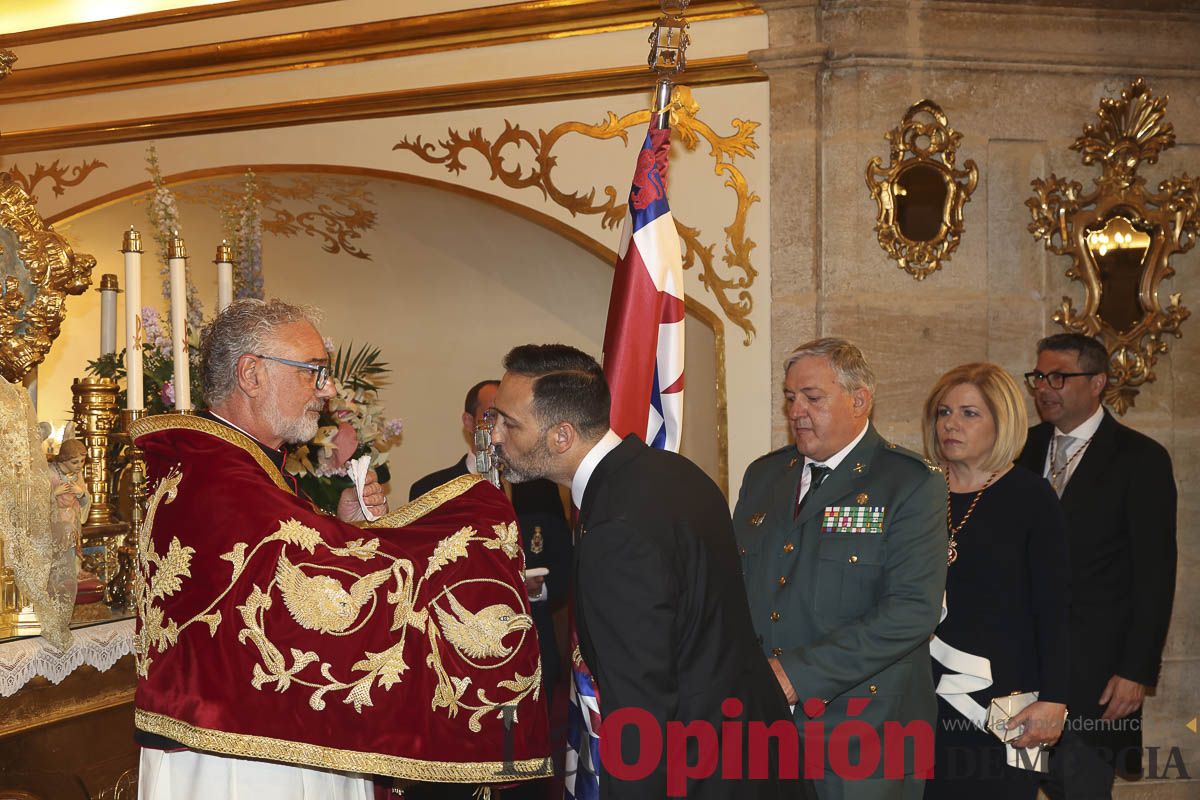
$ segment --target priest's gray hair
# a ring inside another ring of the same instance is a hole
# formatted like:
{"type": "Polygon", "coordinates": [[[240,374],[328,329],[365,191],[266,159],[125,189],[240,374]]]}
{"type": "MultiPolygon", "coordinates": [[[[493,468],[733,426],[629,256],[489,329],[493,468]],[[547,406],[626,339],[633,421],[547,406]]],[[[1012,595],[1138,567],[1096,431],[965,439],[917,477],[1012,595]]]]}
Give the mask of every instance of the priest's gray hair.
{"type": "Polygon", "coordinates": [[[293,305],[280,300],[239,299],[233,302],[216,316],[203,332],[201,343],[202,380],[205,401],[211,407],[220,405],[231,396],[237,384],[236,370],[239,359],[245,354],[258,354],[267,349],[278,328],[298,322],[308,322],[316,326],[319,320],[319,312],[312,307],[293,305]]]}
{"type": "Polygon", "coordinates": [[[784,364],[785,374],[799,360],[806,357],[818,357],[826,359],[833,371],[839,385],[848,393],[861,389],[867,390],[873,399],[875,391],[876,379],[862,352],[857,346],[842,338],[828,337],[814,340],[801,345],[790,354],[784,364]]]}

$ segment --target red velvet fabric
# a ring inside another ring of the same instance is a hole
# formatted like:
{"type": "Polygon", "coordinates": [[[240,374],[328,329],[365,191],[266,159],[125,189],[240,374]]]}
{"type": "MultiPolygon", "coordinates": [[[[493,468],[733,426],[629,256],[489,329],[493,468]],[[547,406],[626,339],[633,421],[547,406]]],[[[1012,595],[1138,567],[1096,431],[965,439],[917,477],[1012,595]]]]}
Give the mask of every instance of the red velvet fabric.
{"type": "MultiPolygon", "coordinates": [[[[512,506],[501,492],[482,480],[401,527],[394,524],[410,507],[396,510],[382,521],[394,527],[361,528],[327,516],[276,483],[270,465],[256,459],[252,440],[231,431],[214,435],[211,421],[185,418],[166,429],[134,428],[147,461],[150,488],[178,473],[177,496],[164,495],[153,510],[148,542],[156,556],[140,553],[143,587],[138,625],[139,680],[136,697],[139,727],[202,750],[421,780],[507,783],[505,764],[547,772],[549,745],[536,632],[517,617],[530,614],[520,570],[523,565],[512,506]],[[372,658],[391,649],[390,668],[373,672],[372,658]],[[507,723],[497,704],[514,706],[507,723]],[[179,628],[172,644],[171,623],[179,628]]],[[[434,491],[415,504],[433,505],[434,491]]]]}

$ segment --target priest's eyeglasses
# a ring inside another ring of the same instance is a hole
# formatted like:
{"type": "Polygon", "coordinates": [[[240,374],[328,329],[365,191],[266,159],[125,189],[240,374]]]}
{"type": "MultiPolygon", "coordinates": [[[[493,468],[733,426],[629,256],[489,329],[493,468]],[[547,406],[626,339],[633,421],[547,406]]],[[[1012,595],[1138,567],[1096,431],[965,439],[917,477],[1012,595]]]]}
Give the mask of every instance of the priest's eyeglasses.
{"type": "Polygon", "coordinates": [[[1046,373],[1036,370],[1024,374],[1025,380],[1030,389],[1036,389],[1039,383],[1043,381],[1052,389],[1057,390],[1062,389],[1067,378],[1086,376],[1093,376],[1099,373],[1093,371],[1089,372],[1056,372],[1046,373]]]}
{"type": "Polygon", "coordinates": [[[257,357],[273,361],[294,367],[314,372],[316,372],[315,387],[318,391],[324,388],[329,376],[329,367],[325,364],[317,364],[261,354],[253,354],[257,357]]]}

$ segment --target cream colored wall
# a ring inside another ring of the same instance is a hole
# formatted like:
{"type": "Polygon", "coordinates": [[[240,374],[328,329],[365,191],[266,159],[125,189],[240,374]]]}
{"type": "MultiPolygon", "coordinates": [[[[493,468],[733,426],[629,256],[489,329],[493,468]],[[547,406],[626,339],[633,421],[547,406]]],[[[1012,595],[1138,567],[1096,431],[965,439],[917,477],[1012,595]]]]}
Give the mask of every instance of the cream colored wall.
{"type": "MultiPolygon", "coordinates": [[[[198,111],[404,90],[474,84],[483,81],[624,68],[645,63],[647,28],[629,27],[627,22],[588,33],[337,65],[288,70],[0,105],[0,127],[10,132],[168,113],[184,116],[198,111]]],[[[492,168],[480,154],[465,155],[466,170],[456,174],[392,147],[407,135],[436,144],[451,128],[464,135],[476,127],[493,142],[509,122],[535,134],[567,121],[598,124],[611,112],[622,115],[649,107],[649,90],[582,99],[511,104],[506,106],[161,139],[156,143],[167,174],[234,165],[323,165],[404,173],[480,191],[552,217],[606,247],[616,249],[620,229],[602,227],[598,215],[573,214],[536,188],[510,189],[492,178],[492,168]]],[[[754,307],[748,318],[757,330],[751,341],[724,313],[696,269],[684,274],[687,297],[716,315],[724,329],[722,360],[728,415],[728,487],[735,493],[746,465],[769,447],[769,392],[762,384],[770,353],[769,153],[768,94],[765,82],[697,88],[698,116],[720,137],[734,134],[733,120],[754,120],[757,150],[734,159],[750,190],[760,196],[744,219],[746,237],[759,245],[751,251],[753,276],[745,290],[754,307]]],[[[198,44],[474,7],[474,1],[389,3],[382,0],[340,1],[69,40],[15,46],[17,69],[198,44]]],[[[724,228],[735,224],[735,199],[704,140],[693,152],[676,145],[672,155],[671,200],[677,219],[700,230],[703,244],[712,248],[720,277],[739,278],[721,259],[728,243],[724,228]]],[[[7,154],[0,166],[18,166],[27,173],[57,160],[70,165],[97,158],[107,164],[58,197],[44,184],[38,193],[41,212],[48,217],[144,181],[145,141],[7,154]]],[[[628,130],[628,143],[567,134],[556,149],[555,184],[568,194],[595,191],[602,202],[608,185],[624,201],[645,125],[628,130]]],[[[740,57],[767,44],[764,14],[736,15],[692,22],[689,58],[740,57]]],[[[521,164],[526,175],[534,163],[528,146],[505,150],[505,168],[521,164]]],[[[713,386],[716,381],[701,377],[693,386],[713,386]]],[[[714,3],[694,3],[701,11],[714,3]]]]}
{"type": "MultiPolygon", "coordinates": [[[[1064,277],[1070,259],[1049,254],[1027,231],[1032,178],[1068,175],[1090,189],[1100,169],[1085,166],[1068,146],[1095,117],[1100,98],[1116,96],[1135,76],[1143,75],[1156,95],[1170,95],[1167,119],[1174,124],[1178,145],[1142,171],[1152,190],[1164,176],[1200,173],[1200,100],[1195,42],[1200,40],[1200,15],[1163,2],[1151,13],[1140,3],[1044,4],[771,0],[769,8],[771,47],[755,57],[771,77],[772,137],[772,381],[782,380],[780,363],[791,346],[817,335],[842,335],[859,343],[877,370],[880,385],[874,419],[884,434],[919,450],[920,407],[935,378],[958,363],[991,359],[1017,375],[1033,367],[1036,339],[1062,329],[1049,319],[1065,295],[1082,304],[1082,286],[1064,277]],[[963,242],[941,271],[918,283],[889,260],[875,239],[875,205],[862,178],[870,157],[889,158],[884,133],[897,125],[910,104],[924,98],[938,101],[963,137],[957,160],[974,159],[980,171],[979,185],[966,208],[963,242]]],[[[1184,322],[1182,339],[1166,338],[1170,351],[1159,358],[1155,383],[1145,385],[1123,422],[1159,440],[1172,453],[1179,492],[1179,563],[1175,609],[1157,696],[1146,703],[1145,745],[1157,748],[1160,772],[1172,747],[1178,746],[1191,779],[1121,785],[1119,798],[1191,798],[1197,795],[1200,741],[1185,724],[1196,716],[1200,666],[1200,609],[1190,588],[1200,577],[1200,479],[1200,404],[1194,387],[1200,374],[1200,329],[1194,318],[1184,322]]],[[[1200,305],[1200,251],[1175,257],[1176,277],[1161,284],[1160,298],[1179,291],[1186,306],[1200,305]]],[[[773,417],[773,442],[787,441],[783,417],[777,408],[773,417]]]]}
{"type": "MultiPolygon", "coordinates": [[[[464,154],[465,170],[456,175],[439,164],[428,164],[410,153],[391,149],[405,137],[437,143],[450,128],[464,134],[477,127],[492,141],[512,122],[529,131],[548,130],[565,121],[599,124],[610,110],[619,116],[643,109],[647,98],[639,94],[496,109],[484,109],[398,119],[367,120],[169,139],[155,142],[164,171],[170,174],[234,165],[324,164],[336,168],[394,171],[482,192],[548,216],[613,250],[619,245],[619,228],[603,228],[599,215],[573,215],[534,188],[512,189],[491,178],[491,168],[480,153],[464,154]]],[[[759,244],[750,257],[759,273],[748,291],[754,306],[749,318],[757,332],[747,345],[744,332],[730,321],[694,269],[684,273],[687,296],[716,315],[724,329],[725,390],[728,407],[728,487],[735,497],[745,465],[769,448],[772,393],[761,378],[769,369],[771,327],[769,313],[770,272],[767,173],[769,168],[766,84],[697,89],[693,94],[700,107],[699,117],[723,137],[733,134],[733,118],[762,122],[755,135],[759,150],[734,160],[751,189],[762,198],[751,206],[746,218],[746,237],[759,244]]],[[[674,145],[669,189],[675,218],[701,231],[703,241],[714,248],[717,271],[724,276],[738,276],[720,261],[727,243],[724,228],[734,221],[736,197],[716,172],[709,146],[702,140],[694,151],[674,145]]],[[[554,175],[556,185],[567,193],[596,191],[602,203],[606,186],[612,186],[619,197],[626,198],[636,155],[645,134],[645,125],[630,129],[627,144],[618,139],[603,141],[569,133],[554,151],[558,160],[554,175]]],[[[145,143],[127,143],[21,155],[5,160],[29,172],[37,164],[98,159],[108,165],[92,173],[82,185],[56,197],[44,188],[39,193],[39,208],[46,217],[145,180],[145,143]]],[[[521,165],[527,173],[534,165],[531,152],[525,146],[504,151],[506,169],[521,165]]],[[[88,242],[79,249],[100,256],[115,249],[111,242],[88,242]]],[[[715,379],[698,379],[693,386],[713,387],[715,379]]],[[[202,247],[205,260],[211,260],[212,239],[202,247]]],[[[710,388],[706,401],[716,403],[717,391],[710,388]]],[[[119,223],[116,232],[130,223],[119,223]]]]}
{"type": "MultiPolygon", "coordinates": [[[[392,451],[393,491],[402,500],[414,479],[454,462],[467,448],[460,434],[463,395],[478,380],[500,376],[502,356],[513,346],[528,342],[564,342],[599,356],[612,276],[611,265],[543,227],[472,198],[400,181],[311,173],[302,177],[326,185],[335,181],[377,216],[377,224],[352,243],[371,256],[370,260],[322,251],[323,240],[302,233],[291,238],[264,233],[265,294],[317,306],[324,312],[323,331],[339,344],[368,342],[381,348],[393,371],[380,396],[389,414],[405,419],[403,442],[392,451]]],[[[99,296],[91,292],[67,300],[68,318],[60,338],[39,371],[39,416],[60,426],[70,417],[70,383],[96,354],[99,325],[99,296]]],[[[683,451],[717,479],[720,465],[716,429],[715,356],[712,332],[690,314],[687,321],[689,394],[683,451]]],[[[152,251],[141,195],[61,223],[57,227],[77,249],[97,255],[97,273],[114,272],[125,282],[118,242],[130,223],[138,226],[152,251]]],[[[238,179],[221,179],[178,186],[181,230],[191,254],[190,269],[208,317],[213,313],[216,290],[213,252],[222,235],[216,207],[195,198],[201,186],[237,186],[238,179]]],[[[167,313],[153,252],[143,259],[143,301],[167,313]]],[[[287,186],[297,175],[271,172],[260,179],[287,186]]],[[[290,203],[292,213],[310,211],[318,204],[290,203]]],[[[124,342],[123,325],[118,325],[118,340],[124,342]]]]}

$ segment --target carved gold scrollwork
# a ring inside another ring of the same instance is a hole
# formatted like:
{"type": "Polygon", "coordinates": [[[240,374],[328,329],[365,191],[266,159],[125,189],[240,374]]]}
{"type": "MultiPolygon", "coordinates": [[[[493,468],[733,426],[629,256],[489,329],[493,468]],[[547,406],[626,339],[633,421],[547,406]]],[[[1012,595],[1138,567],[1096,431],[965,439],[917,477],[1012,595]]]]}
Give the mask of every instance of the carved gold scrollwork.
{"type": "Polygon", "coordinates": [[[0,49],[0,80],[2,80],[10,75],[12,64],[17,60],[15,55],[11,50],[0,49]]]}
{"type": "Polygon", "coordinates": [[[62,196],[67,188],[80,185],[92,172],[101,167],[107,167],[107,164],[96,159],[74,166],[63,165],[56,159],[51,165],[45,166],[39,163],[34,165],[34,171],[27,176],[16,164],[9,168],[8,172],[30,197],[35,204],[39,201],[35,192],[36,185],[49,178],[52,182],[52,190],[55,196],[62,196]]]}
{"type": "Polygon", "coordinates": [[[65,314],[65,296],[82,294],[91,283],[91,273],[97,261],[89,255],[75,254],[64,238],[46,225],[26,193],[7,173],[0,173],[0,291],[0,373],[11,382],[20,382],[30,369],[42,361],[58,334],[65,314]]]}
{"type": "Polygon", "coordinates": [[[909,107],[900,125],[884,135],[891,145],[889,165],[885,168],[879,157],[873,157],[867,165],[866,182],[879,209],[875,230],[883,250],[916,280],[922,280],[949,260],[963,233],[963,207],[975,189],[979,176],[973,160],[966,160],[962,170],[956,168],[956,151],[963,135],[949,127],[947,117],[936,102],[923,100],[909,107]]]}
{"type": "MultiPolygon", "coordinates": [[[[344,253],[359,259],[371,260],[371,255],[357,244],[363,232],[375,228],[378,214],[368,206],[374,206],[374,201],[363,180],[328,176],[308,176],[275,177],[259,175],[256,179],[258,187],[258,198],[262,205],[262,227],[265,232],[289,238],[303,233],[316,240],[325,252],[332,254],[344,253]]],[[[174,189],[178,199],[196,202],[208,202],[222,209],[235,203],[241,198],[241,187],[221,183],[204,183],[174,189]]]]}
{"type": "Polygon", "coordinates": [[[1160,182],[1157,193],[1146,192],[1145,179],[1136,174],[1140,162],[1155,164],[1160,153],[1174,145],[1173,125],[1164,121],[1167,97],[1155,98],[1140,77],[1121,93],[1120,99],[1102,98],[1098,125],[1088,125],[1070,148],[1079,152],[1085,165],[1099,162],[1103,173],[1095,180],[1096,190],[1086,194],[1081,183],[1053,175],[1031,182],[1036,195],[1025,202],[1033,216],[1028,230],[1052,252],[1073,258],[1066,277],[1083,282],[1086,294],[1082,311],[1066,296],[1052,318],[1069,331],[1102,336],[1110,356],[1109,383],[1104,399],[1122,415],[1133,403],[1141,385],[1154,380],[1157,357],[1169,348],[1162,334],[1181,336],[1180,325],[1190,314],[1178,293],[1171,294],[1164,308],[1157,293],[1162,280],[1174,274],[1168,258],[1193,248],[1200,225],[1200,179],[1183,174],[1160,182]]]}
{"type": "MultiPolygon", "coordinates": [[[[548,131],[539,130],[537,135],[505,120],[505,129],[493,141],[486,138],[480,128],[471,129],[465,136],[454,130],[436,146],[417,137],[411,141],[405,136],[392,150],[408,150],[430,164],[440,164],[457,175],[469,168],[462,158],[465,151],[475,151],[485,158],[491,170],[491,178],[513,189],[538,188],[546,199],[576,215],[600,215],[603,228],[615,228],[625,215],[625,203],[613,185],[603,187],[604,200],[598,200],[596,188],[568,193],[555,184],[553,172],[559,160],[552,150],[569,133],[599,140],[620,139],[628,145],[628,129],[649,123],[650,110],[642,110],[620,116],[609,110],[604,121],[596,124],[571,121],[558,124],[548,131]],[[532,152],[533,164],[508,166],[526,148],[532,152]]],[[[756,243],[745,235],[746,220],[750,207],[760,200],[735,162],[736,157],[752,158],[758,146],[753,134],[760,123],[736,118],[730,122],[735,132],[723,137],[697,117],[699,106],[686,87],[675,87],[669,109],[672,134],[691,152],[703,140],[709,144],[716,176],[725,178],[724,185],[735,193],[737,201],[733,221],[724,229],[726,237],[723,257],[728,273],[723,275],[715,266],[715,244],[704,242],[699,229],[684,225],[676,215],[676,228],[681,238],[684,270],[699,266],[701,283],[712,293],[729,320],[743,329],[745,346],[751,343],[756,330],[749,318],[753,305],[751,290],[758,273],[750,258],[756,243]]]]}

